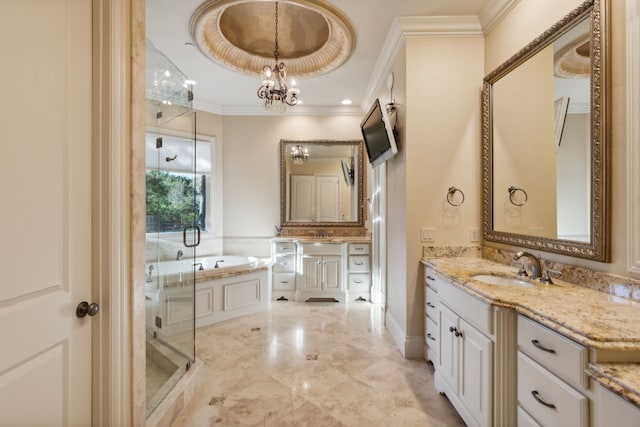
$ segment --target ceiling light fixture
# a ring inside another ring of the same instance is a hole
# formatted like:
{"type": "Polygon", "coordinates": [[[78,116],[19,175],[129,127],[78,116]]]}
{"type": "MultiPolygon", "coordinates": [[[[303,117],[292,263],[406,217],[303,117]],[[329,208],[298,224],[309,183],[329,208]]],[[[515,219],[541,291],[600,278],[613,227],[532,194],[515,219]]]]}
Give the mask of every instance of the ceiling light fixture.
{"type": "Polygon", "coordinates": [[[286,110],[286,105],[295,106],[298,102],[299,89],[295,87],[295,80],[292,79],[292,87],[288,89],[285,81],[286,75],[286,70],[284,62],[278,62],[279,53],[278,36],[278,2],[275,2],[275,51],[274,49],[275,64],[273,68],[266,64],[262,70],[262,76],[263,80],[257,92],[259,98],[265,101],[264,105],[267,110],[271,110],[274,102],[280,102],[281,111],[286,110]],[[276,87],[275,80],[277,81],[277,89],[276,87]]]}
{"type": "Polygon", "coordinates": [[[291,148],[290,158],[293,163],[297,165],[300,165],[308,161],[309,156],[308,149],[300,145],[296,145],[291,148]]]}

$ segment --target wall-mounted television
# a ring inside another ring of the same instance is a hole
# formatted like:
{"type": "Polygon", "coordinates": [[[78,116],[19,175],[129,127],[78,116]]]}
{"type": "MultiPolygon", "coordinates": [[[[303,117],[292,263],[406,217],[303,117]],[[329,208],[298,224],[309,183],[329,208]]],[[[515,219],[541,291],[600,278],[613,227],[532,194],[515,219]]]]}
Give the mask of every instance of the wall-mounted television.
{"type": "Polygon", "coordinates": [[[389,119],[388,113],[385,107],[381,104],[380,99],[376,100],[362,121],[360,125],[367,153],[371,166],[375,168],[397,154],[397,147],[394,134],[394,129],[389,119]]]}

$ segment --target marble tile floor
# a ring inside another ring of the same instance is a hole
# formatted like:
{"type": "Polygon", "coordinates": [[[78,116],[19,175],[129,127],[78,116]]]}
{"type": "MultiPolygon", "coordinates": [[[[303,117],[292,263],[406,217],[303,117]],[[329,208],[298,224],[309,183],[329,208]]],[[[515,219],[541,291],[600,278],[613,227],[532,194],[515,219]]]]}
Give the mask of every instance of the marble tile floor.
{"type": "Polygon", "coordinates": [[[196,332],[196,356],[204,362],[201,374],[201,387],[172,426],[465,426],[445,396],[438,394],[433,387],[433,368],[423,360],[405,360],[395,346],[389,332],[383,328],[380,308],[365,302],[341,303],[315,303],[273,302],[268,311],[200,328],[196,332]]]}

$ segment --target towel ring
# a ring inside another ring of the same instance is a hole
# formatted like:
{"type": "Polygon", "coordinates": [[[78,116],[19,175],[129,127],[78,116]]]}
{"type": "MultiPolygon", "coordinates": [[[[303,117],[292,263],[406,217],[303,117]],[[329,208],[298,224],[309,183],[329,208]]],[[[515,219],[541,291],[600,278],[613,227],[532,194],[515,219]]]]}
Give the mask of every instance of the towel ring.
{"type": "Polygon", "coordinates": [[[509,199],[512,204],[516,206],[522,206],[526,203],[528,199],[528,195],[525,190],[521,189],[523,188],[518,188],[514,186],[510,186],[508,189],[509,195],[509,199]],[[521,192],[524,196],[524,200],[520,203],[514,200],[515,195],[517,192],[521,192]]]}
{"type": "Polygon", "coordinates": [[[451,205],[455,207],[461,206],[463,203],[465,199],[464,193],[459,189],[453,186],[449,188],[447,194],[447,202],[451,205]],[[457,192],[458,193],[459,193],[461,197],[461,201],[456,201],[454,198],[457,192]]]}

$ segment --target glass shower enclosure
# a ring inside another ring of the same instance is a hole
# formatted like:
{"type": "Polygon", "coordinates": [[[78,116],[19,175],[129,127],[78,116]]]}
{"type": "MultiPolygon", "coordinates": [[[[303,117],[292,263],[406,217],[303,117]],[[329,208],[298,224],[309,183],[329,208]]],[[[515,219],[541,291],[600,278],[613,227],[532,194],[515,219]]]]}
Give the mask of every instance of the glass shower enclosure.
{"type": "Polygon", "coordinates": [[[192,87],[188,78],[147,40],[146,65],[147,132],[146,137],[146,278],[145,283],[146,319],[146,412],[148,417],[190,368],[195,359],[195,292],[196,250],[200,237],[200,183],[195,171],[196,147],[196,116],[192,109],[192,87]]]}

